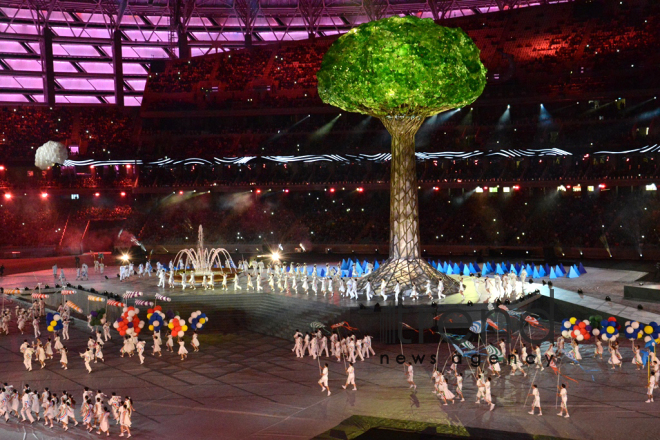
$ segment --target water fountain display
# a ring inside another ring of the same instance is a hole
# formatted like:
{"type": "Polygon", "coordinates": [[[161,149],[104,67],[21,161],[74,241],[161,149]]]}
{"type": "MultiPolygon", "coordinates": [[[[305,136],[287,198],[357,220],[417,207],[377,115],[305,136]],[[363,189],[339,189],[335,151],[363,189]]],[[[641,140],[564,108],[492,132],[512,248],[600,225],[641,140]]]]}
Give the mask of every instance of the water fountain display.
{"type": "Polygon", "coordinates": [[[222,273],[227,271],[231,274],[236,274],[237,270],[229,253],[225,248],[205,248],[204,243],[203,229],[201,224],[198,230],[198,239],[197,248],[184,249],[178,252],[174,261],[174,267],[177,268],[182,261],[184,268],[192,267],[193,274],[201,276],[222,273]]]}

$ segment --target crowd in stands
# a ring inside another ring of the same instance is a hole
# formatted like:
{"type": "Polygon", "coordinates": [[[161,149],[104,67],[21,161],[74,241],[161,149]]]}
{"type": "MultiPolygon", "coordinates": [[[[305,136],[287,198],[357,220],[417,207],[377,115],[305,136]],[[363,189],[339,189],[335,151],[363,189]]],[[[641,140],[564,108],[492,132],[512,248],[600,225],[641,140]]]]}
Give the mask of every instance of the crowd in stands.
{"type": "MultiPolygon", "coordinates": [[[[660,41],[657,30],[660,25],[660,9],[654,0],[632,0],[625,2],[610,0],[603,2],[575,2],[509,10],[484,16],[480,14],[451,19],[442,24],[463,28],[481,50],[481,58],[489,72],[489,83],[482,98],[534,96],[578,96],[587,92],[655,88],[654,75],[658,60],[653,54],[660,41]]],[[[217,87],[216,92],[228,91],[245,93],[224,93],[214,97],[212,93],[196,93],[185,99],[167,100],[167,93],[182,91],[177,83],[178,61],[168,68],[168,74],[152,75],[147,85],[146,108],[183,108],[191,104],[209,109],[320,106],[321,102],[316,92],[316,74],[327,49],[337,36],[276,44],[262,49],[245,49],[206,57],[214,63],[211,68],[200,61],[192,61],[201,80],[195,85],[185,79],[181,82],[188,91],[211,90],[201,79],[219,79],[229,85],[217,87]],[[253,79],[271,87],[268,92],[251,86],[253,79]]]]}
{"type": "MultiPolygon", "coordinates": [[[[6,204],[0,210],[0,218],[9,232],[0,238],[0,246],[59,245],[67,225],[68,239],[79,239],[89,221],[97,221],[96,234],[116,244],[121,237],[125,242],[134,237],[148,246],[175,244],[195,244],[198,225],[203,225],[207,244],[266,244],[289,243],[385,245],[389,238],[389,192],[384,190],[358,191],[338,188],[337,191],[245,192],[200,195],[138,196],[136,201],[105,200],[105,206],[80,205],[78,201],[61,201],[43,206],[26,201],[6,204]],[[115,238],[120,230],[127,235],[115,238]]],[[[419,199],[421,241],[423,245],[465,245],[501,247],[550,246],[585,248],[656,247],[660,244],[657,227],[660,222],[660,199],[656,191],[604,188],[579,191],[522,187],[507,193],[464,191],[421,191],[419,199]]]]}

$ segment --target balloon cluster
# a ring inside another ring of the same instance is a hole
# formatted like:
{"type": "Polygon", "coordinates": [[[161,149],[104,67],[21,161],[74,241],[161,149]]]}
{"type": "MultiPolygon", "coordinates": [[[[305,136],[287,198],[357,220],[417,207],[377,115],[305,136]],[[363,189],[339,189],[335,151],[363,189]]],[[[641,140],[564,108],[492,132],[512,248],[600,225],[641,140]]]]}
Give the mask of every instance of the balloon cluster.
{"type": "Polygon", "coordinates": [[[106,321],[105,314],[106,313],[105,309],[99,309],[101,310],[91,311],[90,313],[92,317],[90,325],[94,326],[104,325],[106,321]]]}
{"type": "Polygon", "coordinates": [[[56,313],[48,313],[46,317],[46,321],[48,325],[46,330],[53,332],[57,331],[62,330],[63,326],[62,318],[61,317],[59,313],[55,312],[56,313]]]}
{"type": "Polygon", "coordinates": [[[636,321],[626,321],[624,325],[624,334],[627,339],[632,340],[642,338],[644,333],[642,328],[640,328],[640,323],[636,321]]]}
{"type": "MultiPolygon", "coordinates": [[[[601,328],[599,332],[600,336],[603,341],[613,341],[618,338],[619,334],[620,325],[616,321],[616,317],[609,317],[609,318],[600,322],[601,328]]],[[[599,334],[594,333],[595,337],[599,334]]]]}
{"type": "Polygon", "coordinates": [[[644,338],[644,342],[648,343],[653,339],[656,343],[660,343],[660,324],[654,321],[643,327],[644,338]]]}
{"type": "Polygon", "coordinates": [[[183,337],[188,329],[184,319],[177,315],[168,323],[168,327],[171,331],[173,336],[179,337],[183,337]]]}
{"type": "Polygon", "coordinates": [[[117,319],[113,325],[114,328],[118,330],[119,334],[123,336],[127,335],[132,336],[139,334],[144,325],[144,321],[141,321],[138,316],[139,312],[137,308],[132,306],[128,307],[124,307],[121,317],[117,319]]]}
{"type": "Polygon", "coordinates": [[[208,320],[207,316],[205,314],[198,310],[198,311],[192,313],[188,320],[194,330],[201,330],[202,328],[208,320]]]}
{"type": "Polygon", "coordinates": [[[149,327],[148,327],[150,331],[159,331],[165,324],[165,319],[166,317],[162,310],[161,306],[156,305],[153,309],[148,309],[147,317],[149,320],[149,327]]]}
{"type": "Polygon", "coordinates": [[[576,317],[572,317],[562,321],[562,336],[565,338],[571,338],[575,339],[580,342],[591,339],[591,333],[593,329],[589,320],[578,321],[576,317]]]}

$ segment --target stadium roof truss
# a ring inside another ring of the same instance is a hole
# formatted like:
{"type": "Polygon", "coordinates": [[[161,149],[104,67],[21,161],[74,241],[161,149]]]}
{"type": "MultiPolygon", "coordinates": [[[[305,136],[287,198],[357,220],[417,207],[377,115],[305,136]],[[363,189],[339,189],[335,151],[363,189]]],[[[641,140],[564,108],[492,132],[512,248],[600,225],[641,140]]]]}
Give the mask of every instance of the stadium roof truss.
{"type": "Polygon", "coordinates": [[[25,103],[89,104],[120,103],[119,98],[127,105],[140,105],[150,63],[154,60],[201,55],[240,48],[246,45],[305,39],[311,35],[328,36],[342,33],[366,21],[396,14],[407,14],[442,19],[493,12],[548,3],[560,3],[566,0],[414,0],[95,0],[0,0],[0,102],[25,103]]]}

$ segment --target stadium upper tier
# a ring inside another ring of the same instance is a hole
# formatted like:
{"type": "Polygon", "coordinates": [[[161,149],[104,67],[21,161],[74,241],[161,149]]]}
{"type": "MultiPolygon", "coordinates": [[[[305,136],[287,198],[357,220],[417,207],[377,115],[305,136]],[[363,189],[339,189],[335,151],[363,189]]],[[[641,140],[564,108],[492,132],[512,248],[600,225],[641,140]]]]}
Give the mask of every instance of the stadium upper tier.
{"type": "MultiPolygon", "coordinates": [[[[245,0],[226,2],[143,0],[123,2],[0,0],[0,102],[47,103],[114,103],[123,100],[126,105],[140,105],[150,69],[149,91],[195,93],[194,102],[222,108],[231,105],[291,105],[290,97],[307,98],[316,106],[314,73],[326,48],[336,36],[369,19],[387,15],[411,13],[441,19],[444,25],[463,27],[482,50],[482,57],[489,70],[489,84],[485,98],[508,95],[596,93],[653,88],[652,66],[657,63],[658,5],[652,0],[577,2],[525,7],[537,2],[498,0],[471,0],[451,1],[429,0],[425,3],[366,0],[362,2],[307,0],[289,2],[245,0]],[[239,92],[260,92],[259,104],[239,92]],[[260,48],[250,51],[233,51],[249,42],[260,48]],[[184,60],[163,64],[182,53],[184,60]],[[253,25],[246,27],[241,20],[251,17],[253,25]],[[294,40],[307,40],[301,44],[290,44],[294,40]],[[307,41],[310,35],[320,37],[307,41]]],[[[191,97],[178,96],[174,102],[190,101],[191,97]]],[[[294,102],[299,105],[309,105],[301,99],[294,102]]],[[[152,107],[163,102],[154,98],[152,107]]]]}

